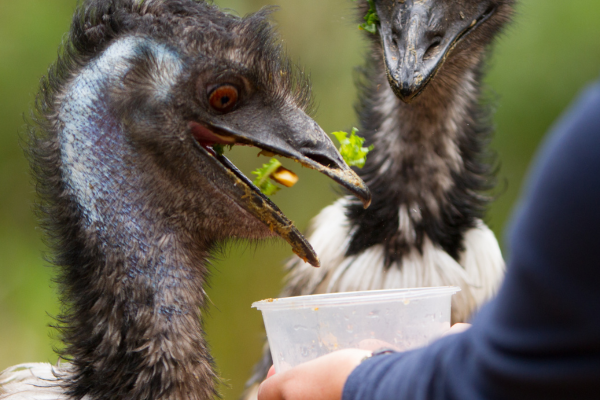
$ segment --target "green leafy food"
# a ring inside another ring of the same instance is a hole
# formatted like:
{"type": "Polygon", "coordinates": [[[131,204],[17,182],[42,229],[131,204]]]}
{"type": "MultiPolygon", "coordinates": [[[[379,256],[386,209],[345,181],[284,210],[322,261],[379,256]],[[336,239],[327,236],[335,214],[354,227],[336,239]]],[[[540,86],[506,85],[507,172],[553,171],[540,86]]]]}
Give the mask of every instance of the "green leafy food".
{"type": "Polygon", "coordinates": [[[366,147],[362,147],[365,139],[357,135],[358,130],[357,128],[353,128],[349,137],[347,132],[342,131],[334,132],[332,133],[341,144],[339,151],[346,163],[350,166],[355,166],[361,169],[365,164],[367,155],[374,147],[373,145],[366,147]]]}
{"type": "Polygon", "coordinates": [[[224,151],[224,145],[222,144],[215,144],[214,146],[213,144],[213,149],[219,156],[223,155],[224,151]]]}
{"type": "Polygon", "coordinates": [[[258,176],[252,183],[257,186],[265,195],[269,196],[275,193],[281,189],[270,181],[270,175],[274,173],[280,166],[281,168],[281,163],[277,159],[273,158],[266,164],[263,164],[263,167],[256,170],[251,173],[258,176]]]}
{"type": "MultiPolygon", "coordinates": [[[[225,150],[225,146],[227,145],[221,144],[217,144],[219,143],[212,145],[213,150],[220,156],[222,156],[225,150]]],[[[230,147],[229,148],[230,151],[233,146],[233,144],[229,145],[226,146],[230,147]]]]}
{"type": "Polygon", "coordinates": [[[364,18],[365,23],[359,24],[359,29],[364,30],[373,34],[375,34],[377,30],[377,24],[379,20],[375,6],[374,0],[367,0],[369,5],[369,9],[366,14],[364,18]]]}

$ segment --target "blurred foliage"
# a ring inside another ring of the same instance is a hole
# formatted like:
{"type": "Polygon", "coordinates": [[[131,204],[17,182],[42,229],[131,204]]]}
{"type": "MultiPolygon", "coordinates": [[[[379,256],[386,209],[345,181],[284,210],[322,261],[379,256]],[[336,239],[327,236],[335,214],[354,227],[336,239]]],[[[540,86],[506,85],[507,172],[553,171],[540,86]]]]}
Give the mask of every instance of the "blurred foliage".
{"type": "MultiPolygon", "coordinates": [[[[38,81],[55,57],[57,48],[68,28],[75,0],[0,0],[0,195],[0,370],[12,364],[30,361],[56,361],[51,347],[58,345],[48,325],[59,309],[50,269],[44,264],[42,239],[31,209],[34,198],[26,162],[19,145],[19,135],[24,133],[24,119],[36,93],[38,81]]],[[[507,216],[514,204],[526,170],[539,141],[555,119],[584,85],[597,78],[600,68],[600,3],[596,0],[576,0],[569,2],[550,2],[546,0],[521,0],[516,20],[496,46],[486,81],[491,99],[497,110],[495,118],[497,131],[493,144],[501,162],[497,199],[490,210],[488,222],[500,237],[506,226],[507,216]]],[[[354,66],[360,65],[366,46],[353,13],[354,2],[347,0],[216,0],[217,5],[233,9],[239,16],[254,11],[267,4],[279,4],[281,8],[274,16],[290,54],[311,73],[318,110],[315,117],[326,131],[348,129],[357,123],[352,107],[356,96],[352,78],[354,66]]],[[[224,381],[223,394],[225,399],[236,399],[251,368],[261,352],[263,334],[260,312],[249,309],[252,301],[277,296],[283,275],[282,261],[292,253],[283,242],[274,241],[264,244],[233,243],[215,260],[209,295],[213,304],[206,318],[208,338],[224,381]]],[[[329,180],[313,171],[299,170],[300,182],[292,189],[282,190],[274,199],[301,229],[305,229],[310,218],[337,196],[329,180]]],[[[250,148],[232,151],[234,162],[248,174],[262,162],[250,148]]]]}

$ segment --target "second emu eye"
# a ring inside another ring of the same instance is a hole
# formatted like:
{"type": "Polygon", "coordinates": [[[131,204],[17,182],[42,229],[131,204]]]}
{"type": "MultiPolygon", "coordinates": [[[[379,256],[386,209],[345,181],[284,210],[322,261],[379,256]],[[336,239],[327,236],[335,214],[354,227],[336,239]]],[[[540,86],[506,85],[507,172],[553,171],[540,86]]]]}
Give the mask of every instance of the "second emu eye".
{"type": "Polygon", "coordinates": [[[219,112],[224,113],[231,111],[237,105],[238,101],[238,89],[234,86],[230,84],[224,84],[215,88],[210,92],[208,97],[209,103],[212,109],[219,112]]]}

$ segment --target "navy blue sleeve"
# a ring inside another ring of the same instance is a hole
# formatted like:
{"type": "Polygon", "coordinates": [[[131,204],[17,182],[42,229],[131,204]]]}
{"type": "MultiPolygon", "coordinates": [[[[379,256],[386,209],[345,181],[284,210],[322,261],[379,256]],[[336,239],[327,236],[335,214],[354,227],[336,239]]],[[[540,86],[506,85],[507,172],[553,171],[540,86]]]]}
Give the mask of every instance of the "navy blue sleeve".
{"type": "Polygon", "coordinates": [[[513,220],[510,236],[511,257],[507,264],[507,275],[497,297],[482,309],[467,332],[443,338],[425,348],[408,352],[375,357],[364,362],[352,372],[344,387],[343,400],[508,399],[513,400],[600,399],[600,83],[586,91],[556,126],[540,152],[529,179],[528,190],[513,220]]]}

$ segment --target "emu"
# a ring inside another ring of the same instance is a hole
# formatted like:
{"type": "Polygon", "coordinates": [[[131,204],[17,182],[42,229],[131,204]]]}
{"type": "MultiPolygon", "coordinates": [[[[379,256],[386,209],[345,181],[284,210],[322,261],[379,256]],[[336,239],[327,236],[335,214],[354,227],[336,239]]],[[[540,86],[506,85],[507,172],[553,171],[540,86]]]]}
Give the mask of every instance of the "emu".
{"type": "MultiPolygon", "coordinates": [[[[297,258],[288,263],[289,273],[281,296],[392,288],[453,285],[462,289],[453,299],[452,322],[466,321],[475,310],[495,293],[503,277],[504,263],[499,245],[493,233],[482,221],[489,199],[487,193],[493,186],[493,158],[488,155],[487,146],[491,133],[491,110],[482,103],[482,80],[490,45],[510,20],[514,10],[514,0],[373,0],[379,20],[376,34],[366,33],[371,40],[365,66],[359,79],[359,103],[357,107],[361,131],[367,145],[375,144],[364,168],[357,171],[373,193],[373,204],[366,210],[348,196],[327,207],[313,220],[309,240],[320,255],[323,267],[315,271],[297,258]]],[[[247,386],[246,398],[255,397],[256,383],[264,379],[272,361],[267,344],[263,356],[247,386]]],[[[360,21],[370,8],[366,0],[359,4],[360,21]]]]}
{"type": "Polygon", "coordinates": [[[54,367],[47,364],[19,365],[0,374],[0,399],[151,399],[206,400],[217,396],[217,377],[202,331],[202,310],[206,303],[203,284],[208,273],[210,253],[228,238],[259,239],[278,235],[288,241],[297,255],[316,267],[320,262],[309,244],[282,212],[224,157],[213,149],[214,144],[248,145],[295,160],[334,179],[361,198],[368,205],[371,195],[359,177],[346,165],[326,133],[304,112],[310,103],[309,85],[287,59],[268,21],[269,9],[244,18],[233,17],[200,0],[86,0],[76,9],[70,33],[57,62],[42,83],[37,102],[36,126],[31,131],[29,154],[41,201],[41,212],[59,274],[63,310],[58,322],[65,347],[59,356],[67,362],[54,367]]]}

